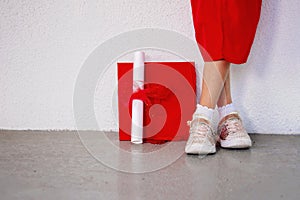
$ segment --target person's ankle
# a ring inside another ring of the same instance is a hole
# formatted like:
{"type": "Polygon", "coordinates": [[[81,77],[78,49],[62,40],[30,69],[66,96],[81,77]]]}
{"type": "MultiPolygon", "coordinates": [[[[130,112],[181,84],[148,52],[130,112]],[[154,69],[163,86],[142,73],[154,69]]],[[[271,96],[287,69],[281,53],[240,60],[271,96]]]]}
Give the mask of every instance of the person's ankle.
{"type": "Polygon", "coordinates": [[[202,117],[211,122],[213,118],[214,109],[210,108],[206,106],[200,105],[202,104],[197,104],[196,110],[195,111],[193,115],[193,120],[197,118],[202,117]]]}
{"type": "Polygon", "coordinates": [[[237,113],[237,111],[233,103],[229,103],[229,104],[217,108],[219,115],[219,120],[223,119],[223,118],[232,113],[237,113]]]}

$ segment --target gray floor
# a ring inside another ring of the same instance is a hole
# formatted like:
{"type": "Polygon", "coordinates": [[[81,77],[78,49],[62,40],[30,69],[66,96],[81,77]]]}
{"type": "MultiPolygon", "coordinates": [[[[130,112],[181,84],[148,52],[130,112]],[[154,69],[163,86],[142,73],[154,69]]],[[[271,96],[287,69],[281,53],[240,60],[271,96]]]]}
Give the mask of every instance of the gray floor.
{"type": "Polygon", "coordinates": [[[208,156],[188,156],[183,154],[184,142],[175,142],[170,144],[160,145],[145,144],[141,145],[132,145],[128,142],[118,142],[116,134],[112,133],[102,134],[98,132],[88,132],[78,133],[74,132],[0,131],[0,189],[1,199],[147,199],[280,199],[299,199],[300,193],[300,160],[299,156],[300,144],[300,136],[250,135],[255,143],[252,149],[239,151],[219,149],[217,154],[208,156]]]}

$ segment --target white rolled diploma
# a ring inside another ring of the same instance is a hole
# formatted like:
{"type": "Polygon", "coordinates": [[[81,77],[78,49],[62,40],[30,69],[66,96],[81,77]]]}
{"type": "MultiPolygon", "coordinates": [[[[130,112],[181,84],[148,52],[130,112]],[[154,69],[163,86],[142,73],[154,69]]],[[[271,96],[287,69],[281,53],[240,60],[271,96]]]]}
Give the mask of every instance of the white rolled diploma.
{"type": "MultiPolygon", "coordinates": [[[[135,144],[139,144],[143,143],[143,116],[144,104],[142,100],[134,99],[132,102],[132,113],[131,134],[131,142],[135,144]]],[[[144,89],[144,66],[145,56],[144,52],[136,52],[134,55],[133,77],[133,92],[137,92],[140,89],[144,89]]]]}

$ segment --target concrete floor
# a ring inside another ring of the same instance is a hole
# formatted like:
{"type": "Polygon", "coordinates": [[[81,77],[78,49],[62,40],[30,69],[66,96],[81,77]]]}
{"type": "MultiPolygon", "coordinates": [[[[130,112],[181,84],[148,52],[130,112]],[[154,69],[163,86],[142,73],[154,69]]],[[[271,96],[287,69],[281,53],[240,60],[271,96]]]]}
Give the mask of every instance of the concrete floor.
{"type": "Polygon", "coordinates": [[[116,134],[110,133],[103,134],[95,132],[80,133],[81,138],[74,132],[0,131],[0,199],[148,199],[273,199],[299,199],[300,193],[300,136],[250,135],[255,143],[252,149],[239,151],[219,149],[217,154],[203,157],[197,156],[189,156],[182,154],[184,147],[184,142],[174,142],[167,152],[167,158],[162,152],[162,156],[155,156],[155,161],[144,160],[140,161],[122,155],[126,152],[133,152],[132,155],[143,152],[146,157],[157,150],[168,149],[167,145],[132,145],[128,142],[118,142],[116,134]],[[111,154],[110,150],[102,150],[106,147],[101,138],[97,140],[98,135],[104,135],[118,150],[120,154],[111,154]],[[89,143],[88,151],[78,138],[94,143],[89,143]],[[117,171],[124,170],[140,172],[135,174],[117,171]],[[102,156],[100,160],[96,156],[98,148],[102,156]],[[152,170],[158,167],[162,163],[162,169],[152,170]],[[141,173],[143,169],[151,172],[141,173]],[[169,158],[169,162],[163,162],[169,158]],[[152,163],[160,163],[156,165],[152,163]]]}

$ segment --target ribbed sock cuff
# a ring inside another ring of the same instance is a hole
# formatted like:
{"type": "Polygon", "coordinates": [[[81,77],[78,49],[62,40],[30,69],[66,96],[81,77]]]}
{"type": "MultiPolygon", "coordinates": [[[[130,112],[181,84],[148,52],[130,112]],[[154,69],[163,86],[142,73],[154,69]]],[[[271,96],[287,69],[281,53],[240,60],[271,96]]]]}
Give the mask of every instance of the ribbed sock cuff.
{"type": "Polygon", "coordinates": [[[231,104],[228,104],[224,106],[220,107],[217,109],[219,114],[219,118],[220,120],[229,114],[234,112],[238,112],[237,111],[233,103],[229,103],[231,104]]]}
{"type": "Polygon", "coordinates": [[[196,110],[193,115],[193,119],[197,118],[197,116],[201,116],[205,118],[210,121],[212,121],[214,110],[214,109],[209,108],[205,106],[203,106],[199,104],[197,104],[197,106],[196,110]]]}

